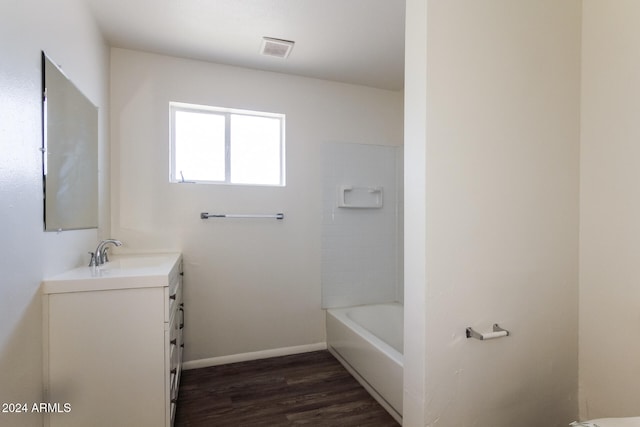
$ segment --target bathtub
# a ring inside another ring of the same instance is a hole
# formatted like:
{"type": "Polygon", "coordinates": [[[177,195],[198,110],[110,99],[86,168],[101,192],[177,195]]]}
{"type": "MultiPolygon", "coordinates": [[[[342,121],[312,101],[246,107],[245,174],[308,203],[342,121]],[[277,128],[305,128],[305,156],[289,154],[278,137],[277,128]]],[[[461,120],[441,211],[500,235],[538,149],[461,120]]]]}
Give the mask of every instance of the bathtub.
{"type": "Polygon", "coordinates": [[[403,371],[403,305],[395,303],[328,309],[326,318],[327,340],[328,349],[386,410],[401,424],[402,417],[403,371]]]}

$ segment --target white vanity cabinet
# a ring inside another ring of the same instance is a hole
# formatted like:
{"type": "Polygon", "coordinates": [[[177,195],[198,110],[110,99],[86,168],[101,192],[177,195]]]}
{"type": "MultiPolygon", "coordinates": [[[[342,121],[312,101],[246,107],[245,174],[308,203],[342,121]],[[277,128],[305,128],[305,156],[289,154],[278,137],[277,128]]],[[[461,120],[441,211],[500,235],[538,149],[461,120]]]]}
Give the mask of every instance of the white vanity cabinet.
{"type": "Polygon", "coordinates": [[[43,281],[44,397],[50,408],[60,408],[45,413],[45,426],[58,427],[89,426],[120,427],[168,427],[173,426],[181,367],[183,343],[182,334],[184,324],[182,296],[182,266],[180,253],[118,257],[101,268],[83,267],[43,281]]]}

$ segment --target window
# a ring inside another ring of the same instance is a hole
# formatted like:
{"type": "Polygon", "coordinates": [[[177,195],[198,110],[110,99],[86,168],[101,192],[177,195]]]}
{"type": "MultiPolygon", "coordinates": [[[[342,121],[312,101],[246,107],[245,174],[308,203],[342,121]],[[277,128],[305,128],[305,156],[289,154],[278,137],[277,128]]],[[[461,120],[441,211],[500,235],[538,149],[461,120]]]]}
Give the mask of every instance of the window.
{"type": "Polygon", "coordinates": [[[171,130],[171,163],[170,178],[171,182],[217,183],[280,186],[285,186],[284,151],[284,143],[285,115],[170,102],[171,130]]]}

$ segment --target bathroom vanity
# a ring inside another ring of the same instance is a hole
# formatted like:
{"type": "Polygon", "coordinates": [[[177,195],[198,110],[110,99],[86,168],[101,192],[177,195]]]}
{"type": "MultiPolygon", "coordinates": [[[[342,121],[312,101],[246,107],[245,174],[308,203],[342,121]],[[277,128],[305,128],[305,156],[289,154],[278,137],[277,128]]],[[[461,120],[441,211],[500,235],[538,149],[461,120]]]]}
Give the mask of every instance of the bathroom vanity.
{"type": "Polygon", "coordinates": [[[49,404],[45,416],[45,426],[57,427],[90,426],[104,426],[171,427],[174,421],[181,368],[183,344],[184,310],[182,299],[182,258],[179,253],[117,256],[101,267],[80,267],[43,281],[44,401],[49,404]]]}

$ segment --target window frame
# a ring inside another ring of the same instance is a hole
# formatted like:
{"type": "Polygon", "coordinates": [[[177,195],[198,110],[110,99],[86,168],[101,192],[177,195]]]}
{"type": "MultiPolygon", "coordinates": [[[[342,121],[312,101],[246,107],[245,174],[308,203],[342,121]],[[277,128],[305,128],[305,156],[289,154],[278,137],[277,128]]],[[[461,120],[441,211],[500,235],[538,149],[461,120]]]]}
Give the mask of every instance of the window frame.
{"type": "Polygon", "coordinates": [[[213,106],[171,101],[169,103],[170,129],[169,183],[188,183],[245,186],[282,187],[286,187],[285,127],[286,129],[286,114],[267,112],[213,106]],[[176,129],[175,120],[177,111],[210,114],[223,116],[225,120],[225,141],[224,145],[225,171],[225,176],[224,181],[220,180],[190,180],[180,179],[178,171],[176,169],[176,129]],[[232,155],[231,144],[231,116],[238,115],[265,118],[278,119],[280,123],[279,162],[280,167],[278,184],[252,183],[236,183],[231,181],[231,159],[232,155]]]}

